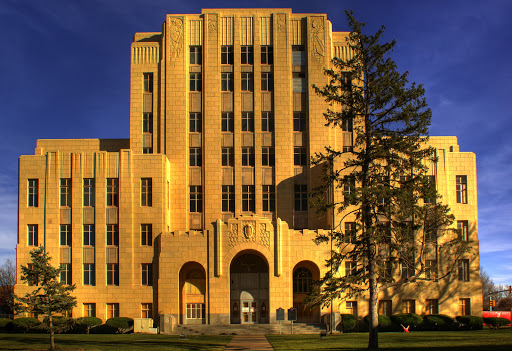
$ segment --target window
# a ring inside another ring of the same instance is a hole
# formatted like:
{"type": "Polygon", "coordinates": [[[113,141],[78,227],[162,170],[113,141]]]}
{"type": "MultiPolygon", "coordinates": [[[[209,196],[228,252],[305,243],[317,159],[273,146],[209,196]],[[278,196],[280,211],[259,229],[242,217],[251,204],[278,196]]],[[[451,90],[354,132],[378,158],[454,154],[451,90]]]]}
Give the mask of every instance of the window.
{"type": "Polygon", "coordinates": [[[416,313],[415,306],[415,300],[403,300],[402,303],[402,313],[416,313]]]}
{"type": "Polygon", "coordinates": [[[306,92],[307,90],[307,86],[306,81],[305,74],[299,73],[293,73],[293,92],[306,92]]]}
{"type": "Polygon", "coordinates": [[[293,123],[294,131],[298,132],[302,132],[306,131],[306,114],[303,112],[293,112],[293,123]]]}
{"type": "Polygon", "coordinates": [[[356,223],[354,222],[345,222],[345,227],[344,242],[354,244],[356,241],[356,223]]]}
{"type": "Polygon", "coordinates": [[[303,46],[296,45],[292,46],[292,65],[305,65],[305,50],[304,46],[303,46]]]}
{"type": "Polygon", "coordinates": [[[273,64],[273,47],[271,46],[261,46],[261,64],[273,64]]]}
{"type": "Polygon", "coordinates": [[[252,65],[253,63],[253,46],[241,46],[241,64],[248,64],[252,65]]]}
{"type": "Polygon", "coordinates": [[[242,188],[242,211],[245,212],[254,212],[255,210],[255,195],[254,186],[250,185],[243,185],[242,188]]]}
{"type": "Polygon", "coordinates": [[[352,132],[353,130],[353,122],[352,118],[348,118],[343,120],[342,121],[341,125],[342,131],[348,132],[352,132]]]}
{"type": "Polygon", "coordinates": [[[27,224],[28,242],[27,240],[28,246],[38,246],[38,225],[36,224],[29,224],[28,226],[27,224]]]}
{"type": "Polygon", "coordinates": [[[350,261],[345,261],[345,276],[354,276],[357,272],[357,267],[356,262],[350,261]]]}
{"type": "Polygon", "coordinates": [[[107,264],[107,285],[116,286],[120,285],[119,284],[119,265],[116,263],[109,263],[111,264],[107,264]]]}
{"type": "Polygon", "coordinates": [[[190,46],[190,48],[189,63],[192,65],[201,65],[202,63],[202,47],[200,46],[190,46]]]}
{"type": "Polygon", "coordinates": [[[313,281],[312,272],[308,269],[304,267],[300,267],[295,270],[293,274],[293,293],[310,293],[313,281]]]}
{"type": "Polygon", "coordinates": [[[116,178],[107,178],[107,188],[106,192],[107,196],[107,206],[118,206],[119,188],[118,183],[118,179],[116,178]]]}
{"type": "Polygon", "coordinates": [[[119,304],[117,303],[107,303],[106,306],[106,317],[107,319],[119,317],[119,304]]]}
{"type": "Polygon", "coordinates": [[[117,224],[112,225],[112,224],[108,225],[107,226],[107,240],[106,244],[109,246],[119,246],[119,228],[117,224]]]}
{"type": "Polygon", "coordinates": [[[83,285],[87,285],[94,286],[95,284],[95,264],[89,263],[85,264],[83,264],[83,285]]]}
{"type": "Polygon", "coordinates": [[[307,211],[308,206],[307,189],[307,185],[297,185],[297,183],[294,187],[294,207],[295,211],[307,211]]]}
{"type": "Polygon", "coordinates": [[[273,91],[273,77],[272,73],[261,73],[261,91],[273,91]]]}
{"type": "Polygon", "coordinates": [[[469,298],[462,298],[460,299],[459,300],[459,314],[462,316],[467,316],[471,315],[471,311],[470,300],[469,298]]]}
{"type": "Polygon", "coordinates": [[[189,76],[190,79],[189,80],[190,83],[189,88],[191,92],[201,92],[202,90],[202,74],[200,73],[190,73],[189,76]]]}
{"type": "Polygon", "coordinates": [[[275,211],[275,186],[271,185],[263,185],[262,193],[263,209],[264,212],[270,212],[275,211]]]}
{"type": "Polygon", "coordinates": [[[141,178],[141,206],[152,206],[152,178],[141,178]]]}
{"type": "Polygon", "coordinates": [[[242,112],[241,129],[243,131],[249,132],[253,132],[254,130],[254,116],[253,112],[242,112]]]}
{"type": "Polygon", "coordinates": [[[72,238],[71,225],[67,224],[63,225],[60,225],[60,245],[63,246],[71,246],[72,238]]]}
{"type": "Polygon", "coordinates": [[[346,309],[349,315],[350,314],[351,314],[357,317],[358,313],[357,306],[357,301],[346,301],[346,309]]]}
{"type": "Polygon", "coordinates": [[[205,315],[205,304],[203,303],[187,303],[186,306],[187,319],[203,319],[205,315]]]}
{"type": "Polygon", "coordinates": [[[144,82],[143,85],[144,93],[152,93],[153,91],[153,73],[143,73],[143,78],[144,82]]]}
{"type": "Polygon", "coordinates": [[[226,132],[233,132],[234,130],[234,116],[232,112],[223,112],[221,116],[221,131],[226,132]]]}
{"type": "Polygon", "coordinates": [[[83,225],[83,245],[86,246],[94,246],[95,244],[95,229],[93,224],[85,224],[87,225],[83,225]]]}
{"type": "Polygon", "coordinates": [[[273,167],[275,164],[275,157],[274,148],[272,147],[262,147],[262,166],[264,166],[273,167]]]}
{"type": "Polygon", "coordinates": [[[234,59],[233,50],[233,46],[221,46],[221,64],[231,64],[232,66],[234,59]]]}
{"type": "Polygon", "coordinates": [[[356,188],[355,176],[345,176],[343,182],[343,193],[345,200],[346,201],[347,201],[351,204],[356,204],[357,200],[354,196],[356,188]]]}
{"type": "Polygon", "coordinates": [[[221,73],[221,91],[226,92],[232,92],[234,89],[234,84],[233,73],[221,73]]]}
{"type": "Polygon", "coordinates": [[[297,166],[305,166],[307,165],[306,148],[304,147],[294,147],[294,165],[297,166]]]}
{"type": "Polygon", "coordinates": [[[141,280],[141,284],[143,285],[152,286],[153,273],[152,264],[153,263],[144,263],[142,264],[141,265],[141,273],[142,271],[141,280]]]}
{"type": "Polygon", "coordinates": [[[194,112],[196,113],[190,113],[189,116],[189,132],[193,132],[200,133],[202,132],[202,114],[200,113],[194,112]]]}
{"type": "Polygon", "coordinates": [[[380,315],[392,316],[392,300],[379,300],[378,313],[380,315]]]}
{"type": "Polygon", "coordinates": [[[60,206],[65,207],[71,207],[71,198],[72,200],[71,191],[71,179],[69,178],[61,178],[60,181],[60,206]]]}
{"type": "Polygon", "coordinates": [[[141,306],[141,318],[152,318],[152,304],[150,303],[142,303],[141,306]]]}
{"type": "Polygon", "coordinates": [[[141,245],[146,246],[152,246],[152,224],[141,224],[141,245]]]}
{"type": "Polygon", "coordinates": [[[241,73],[241,91],[245,91],[252,92],[253,90],[253,74],[251,73],[241,73]]]}
{"type": "Polygon", "coordinates": [[[60,270],[61,268],[60,275],[60,282],[63,283],[67,285],[71,285],[72,283],[72,275],[71,264],[60,264],[60,270]]]}
{"type": "Polygon", "coordinates": [[[464,241],[468,241],[469,240],[468,231],[468,221],[457,221],[458,236],[460,240],[464,241]]]}
{"type": "Polygon", "coordinates": [[[83,206],[86,207],[94,207],[95,203],[95,180],[92,178],[84,178],[83,181],[83,206]]]}
{"type": "Polygon", "coordinates": [[[262,126],[262,131],[267,132],[273,132],[274,130],[274,122],[273,113],[271,112],[262,112],[262,116],[261,120],[262,126]]]}
{"type": "Polygon", "coordinates": [[[456,191],[457,203],[466,204],[467,204],[467,176],[463,175],[464,176],[460,175],[456,177],[456,191]]]}
{"type": "Polygon", "coordinates": [[[189,156],[190,166],[193,167],[195,166],[200,167],[202,166],[202,149],[200,148],[189,148],[189,156]]]}
{"type": "Polygon", "coordinates": [[[432,204],[435,203],[436,195],[436,180],[434,175],[430,175],[426,176],[426,183],[427,181],[424,198],[424,203],[428,203],[432,204]]]}
{"type": "Polygon", "coordinates": [[[223,185],[222,188],[222,211],[225,212],[234,212],[235,204],[235,199],[234,186],[230,185],[223,185]]]}
{"type": "Polygon", "coordinates": [[[249,166],[253,167],[254,165],[254,149],[251,147],[242,147],[242,166],[249,166]]]}
{"type": "Polygon", "coordinates": [[[202,186],[190,186],[190,212],[193,213],[198,213],[202,212],[202,186]]]}
{"type": "Polygon", "coordinates": [[[458,260],[458,280],[461,281],[466,281],[466,282],[470,280],[469,264],[469,260],[467,259],[460,259],[462,260],[458,260]]]}
{"type": "Polygon", "coordinates": [[[425,260],[425,278],[428,280],[437,280],[437,260],[425,260]]]}
{"type": "Polygon", "coordinates": [[[234,163],[234,155],[233,148],[231,147],[223,147],[222,150],[222,166],[226,166],[233,167],[234,163]]]}
{"type": "Polygon", "coordinates": [[[83,313],[84,317],[95,317],[96,315],[96,304],[94,303],[84,303],[83,306],[83,313]]]}
{"type": "Polygon", "coordinates": [[[427,299],[425,305],[425,314],[430,315],[434,314],[435,315],[439,313],[438,306],[438,299],[427,299]]]}
{"type": "Polygon", "coordinates": [[[152,133],[153,131],[153,114],[151,113],[143,113],[143,123],[142,128],[144,133],[152,133]]]}
{"type": "Polygon", "coordinates": [[[401,260],[401,269],[402,279],[404,280],[408,280],[412,278],[415,274],[415,261],[414,254],[415,253],[411,252],[409,253],[405,253],[401,260]]]}
{"type": "Polygon", "coordinates": [[[38,179],[28,179],[28,207],[38,207],[38,179]]]}

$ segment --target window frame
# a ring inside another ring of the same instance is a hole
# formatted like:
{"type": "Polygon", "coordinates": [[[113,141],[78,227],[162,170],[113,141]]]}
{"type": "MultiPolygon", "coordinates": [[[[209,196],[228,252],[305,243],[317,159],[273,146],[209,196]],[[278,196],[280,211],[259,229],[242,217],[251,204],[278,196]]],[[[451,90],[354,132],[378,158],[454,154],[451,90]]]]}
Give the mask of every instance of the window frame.
{"type": "Polygon", "coordinates": [[[141,246],[152,246],[153,239],[152,232],[152,224],[144,223],[145,224],[141,224],[141,246]]]}
{"type": "Polygon", "coordinates": [[[27,224],[27,246],[38,246],[38,224],[27,224]]]}
{"type": "Polygon", "coordinates": [[[71,264],[69,263],[61,263],[60,266],[61,271],[60,272],[60,282],[65,284],[66,285],[72,285],[72,271],[71,264]]]}
{"type": "Polygon", "coordinates": [[[308,210],[308,189],[307,185],[301,184],[295,184],[294,187],[294,211],[297,212],[307,212],[308,210]]]}
{"type": "Polygon", "coordinates": [[[222,112],[221,115],[221,132],[234,132],[234,113],[232,112],[222,112]]]}
{"type": "Polygon", "coordinates": [[[38,207],[38,201],[39,183],[39,179],[27,179],[27,206],[30,207],[38,207]]]}
{"type": "Polygon", "coordinates": [[[72,179],[70,178],[60,178],[60,207],[71,207],[72,203],[72,179]]]}
{"type": "Polygon", "coordinates": [[[83,178],[83,207],[95,207],[95,179],[93,178],[83,178]]]}
{"type": "Polygon", "coordinates": [[[234,77],[233,73],[229,72],[222,72],[221,75],[221,91],[224,92],[233,92],[234,90],[234,77]]]}
{"type": "Polygon", "coordinates": [[[189,132],[192,133],[202,133],[202,113],[200,112],[190,112],[189,115],[189,132]]]}
{"type": "Polygon", "coordinates": [[[269,45],[262,45],[261,48],[261,59],[260,63],[262,64],[271,65],[273,64],[273,46],[269,45]]]}
{"type": "Polygon", "coordinates": [[[253,73],[251,72],[242,72],[241,75],[241,91],[244,92],[253,92],[254,90],[254,82],[253,73]]]}
{"type": "Polygon", "coordinates": [[[117,263],[107,263],[106,266],[106,285],[109,286],[119,286],[119,264],[117,263]]]}
{"type": "Polygon", "coordinates": [[[119,225],[117,224],[107,224],[106,227],[106,245],[109,246],[114,246],[119,247],[119,225]]]}
{"type": "Polygon", "coordinates": [[[241,113],[241,131],[244,132],[254,132],[254,112],[250,111],[244,111],[242,112],[241,113]]]}
{"type": "Polygon", "coordinates": [[[456,175],[456,202],[459,204],[466,204],[468,203],[467,186],[468,182],[467,181],[467,175],[456,175]]]}
{"type": "Polygon", "coordinates": [[[254,185],[242,185],[242,212],[254,212],[255,210],[255,189],[254,185]]]}
{"type": "Polygon", "coordinates": [[[457,221],[457,225],[458,237],[459,239],[466,242],[469,241],[469,222],[466,220],[459,220],[461,221],[457,221]]]}
{"type": "Polygon", "coordinates": [[[90,286],[95,286],[95,264],[93,263],[84,263],[83,266],[83,285],[90,286]]]}
{"type": "Polygon", "coordinates": [[[200,147],[190,147],[189,150],[189,166],[192,167],[202,167],[202,148],[200,147]]]}
{"type": "Polygon", "coordinates": [[[227,213],[234,213],[235,211],[235,190],[233,185],[223,185],[221,186],[222,196],[222,212],[227,213]]]}
{"type": "Polygon", "coordinates": [[[66,246],[71,247],[72,241],[72,232],[71,225],[69,224],[60,224],[60,246],[66,246]]]}
{"type": "Polygon", "coordinates": [[[141,285],[146,286],[152,286],[153,284],[153,267],[152,263],[141,263],[141,285]]]}
{"type": "Polygon", "coordinates": [[[189,212],[192,213],[202,213],[203,211],[203,207],[202,209],[203,204],[202,187],[203,186],[190,186],[189,199],[189,212]]]}
{"type": "Polygon", "coordinates": [[[146,93],[153,93],[154,89],[154,83],[153,76],[153,72],[146,72],[144,73],[143,74],[143,92],[146,93]]]}
{"type": "Polygon", "coordinates": [[[271,92],[275,89],[274,88],[273,74],[268,72],[264,72],[262,73],[261,74],[261,91],[264,92],[271,92]]]}
{"type": "Polygon", "coordinates": [[[261,128],[262,132],[274,132],[274,116],[273,112],[269,111],[262,111],[261,114],[261,128]]]}
{"type": "Polygon", "coordinates": [[[459,281],[468,282],[470,281],[470,268],[469,259],[459,259],[458,262],[458,268],[457,273],[458,279],[459,281]]]}
{"type": "Polygon", "coordinates": [[[262,147],[262,166],[265,167],[274,167],[275,165],[275,156],[274,147],[262,147]]]}
{"type": "Polygon", "coordinates": [[[242,65],[253,65],[254,63],[254,47],[251,45],[241,45],[240,48],[240,61],[242,65]]]}
{"type": "Polygon", "coordinates": [[[255,163],[255,157],[254,148],[252,147],[242,147],[242,167],[254,167],[255,163]]]}
{"type": "Polygon", "coordinates": [[[141,206],[144,207],[151,207],[152,205],[152,178],[141,178],[141,185],[140,189],[141,199],[141,206]]]}
{"type": "Polygon", "coordinates": [[[307,148],[305,147],[295,146],[294,149],[294,166],[299,166],[303,167],[307,166],[307,148]]]}
{"type": "Polygon", "coordinates": [[[263,212],[275,212],[275,186],[273,185],[262,185],[262,208],[263,212]]]}
{"type": "Polygon", "coordinates": [[[200,45],[190,45],[189,48],[189,64],[192,65],[202,65],[202,46],[200,45]]]}
{"type": "Polygon", "coordinates": [[[192,92],[202,92],[202,73],[189,73],[189,91],[192,92]]]}
{"type": "Polygon", "coordinates": [[[95,225],[93,224],[84,224],[82,230],[83,228],[83,246],[90,246],[94,247],[95,245],[95,225]]]}
{"type": "Polygon", "coordinates": [[[305,132],[307,129],[307,123],[306,112],[294,111],[293,114],[293,122],[294,132],[305,132]]]}
{"type": "Polygon", "coordinates": [[[223,45],[220,50],[221,54],[221,64],[224,65],[233,65],[234,61],[234,47],[231,45],[223,45]]]}
{"type": "Polygon", "coordinates": [[[117,178],[107,178],[106,187],[106,194],[107,206],[110,207],[118,207],[119,203],[119,179],[117,178]]]}
{"type": "Polygon", "coordinates": [[[221,154],[222,162],[222,166],[225,167],[233,167],[234,165],[234,148],[232,147],[222,147],[221,150],[222,156],[221,154]]]}

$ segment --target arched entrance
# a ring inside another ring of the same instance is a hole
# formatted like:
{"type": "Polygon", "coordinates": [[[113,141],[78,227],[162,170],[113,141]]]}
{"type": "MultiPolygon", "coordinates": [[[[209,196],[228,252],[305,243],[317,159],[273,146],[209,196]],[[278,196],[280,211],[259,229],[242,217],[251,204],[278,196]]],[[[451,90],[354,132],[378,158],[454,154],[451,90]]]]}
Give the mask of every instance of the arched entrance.
{"type": "Polygon", "coordinates": [[[194,262],[188,262],[180,269],[180,314],[181,324],[205,324],[206,320],[205,305],[206,279],[205,271],[201,264],[194,262]]]}
{"type": "Polygon", "coordinates": [[[297,321],[304,323],[320,323],[320,307],[305,308],[304,300],[311,291],[313,281],[319,279],[320,272],[316,264],[310,261],[302,261],[296,265],[293,271],[293,307],[297,309],[297,321]]]}
{"type": "Polygon", "coordinates": [[[269,269],[266,260],[254,252],[246,252],[239,253],[233,260],[230,266],[230,294],[231,324],[244,324],[265,323],[269,323],[268,303],[269,269]]]}

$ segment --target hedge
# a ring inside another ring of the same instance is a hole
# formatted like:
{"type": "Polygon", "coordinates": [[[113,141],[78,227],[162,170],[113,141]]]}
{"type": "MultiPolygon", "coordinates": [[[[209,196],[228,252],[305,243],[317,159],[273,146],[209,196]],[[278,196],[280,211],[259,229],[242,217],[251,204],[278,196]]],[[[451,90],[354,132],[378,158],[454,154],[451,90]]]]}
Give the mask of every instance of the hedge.
{"type": "Polygon", "coordinates": [[[131,329],[133,326],[134,322],[132,318],[124,317],[113,317],[115,318],[111,318],[106,321],[106,325],[107,325],[113,328],[116,328],[118,333],[124,333],[131,329]]]}
{"type": "Polygon", "coordinates": [[[12,320],[8,318],[0,318],[0,328],[2,329],[6,329],[10,327],[8,326],[12,326],[12,320]]]}
{"type": "MultiPolygon", "coordinates": [[[[378,315],[378,319],[379,327],[380,330],[384,330],[391,329],[392,325],[392,322],[390,318],[386,315],[378,315]]],[[[369,316],[365,316],[363,319],[366,325],[369,326],[370,322],[369,320],[369,316]]]]}
{"type": "Polygon", "coordinates": [[[485,317],[483,320],[484,323],[488,325],[490,325],[494,327],[509,325],[511,324],[511,321],[505,318],[499,317],[485,317]]]}
{"type": "Polygon", "coordinates": [[[19,317],[21,318],[17,318],[12,321],[14,327],[18,330],[20,330],[24,332],[27,332],[37,327],[41,324],[41,322],[35,318],[29,317],[19,317]]]}
{"type": "Polygon", "coordinates": [[[422,323],[423,319],[418,315],[414,313],[404,313],[402,314],[396,314],[392,316],[391,317],[392,322],[398,325],[410,326],[414,329],[419,325],[422,323]]]}
{"type": "Polygon", "coordinates": [[[357,320],[356,316],[352,314],[341,314],[342,321],[342,325],[341,325],[343,332],[351,331],[352,330],[355,328],[357,320]]]}
{"type": "Polygon", "coordinates": [[[457,316],[456,319],[461,325],[462,328],[469,330],[479,330],[483,329],[483,319],[482,317],[466,315],[464,316],[457,316]]]}
{"type": "Polygon", "coordinates": [[[436,314],[438,315],[426,315],[423,320],[420,326],[420,329],[425,330],[456,330],[457,326],[454,319],[446,315],[436,314]]]}

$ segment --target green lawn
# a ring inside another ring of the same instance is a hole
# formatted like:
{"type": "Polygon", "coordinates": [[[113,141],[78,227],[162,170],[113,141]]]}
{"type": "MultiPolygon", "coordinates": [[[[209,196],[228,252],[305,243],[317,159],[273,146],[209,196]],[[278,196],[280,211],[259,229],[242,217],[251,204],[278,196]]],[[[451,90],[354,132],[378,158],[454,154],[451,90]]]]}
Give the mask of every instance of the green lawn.
{"type": "MultiPolygon", "coordinates": [[[[443,350],[458,351],[512,351],[512,329],[501,329],[496,331],[486,330],[477,331],[431,332],[391,333],[379,333],[379,346],[381,350],[396,350],[405,351],[410,350],[439,351],[443,350]]],[[[318,335],[268,335],[267,337],[275,350],[341,350],[345,351],[366,349],[368,342],[368,333],[347,333],[322,338],[318,335]]]]}
{"type": "MultiPolygon", "coordinates": [[[[55,342],[58,349],[64,351],[76,351],[80,350],[89,351],[120,350],[118,351],[139,350],[146,350],[157,351],[164,350],[197,351],[224,350],[225,345],[231,340],[231,336],[187,336],[187,339],[181,339],[175,335],[157,335],[135,334],[116,335],[108,334],[93,334],[89,335],[79,334],[64,334],[60,335],[56,335],[55,342]]],[[[2,333],[0,336],[0,350],[45,350],[49,349],[49,336],[46,334],[6,334],[2,333]]]]}

